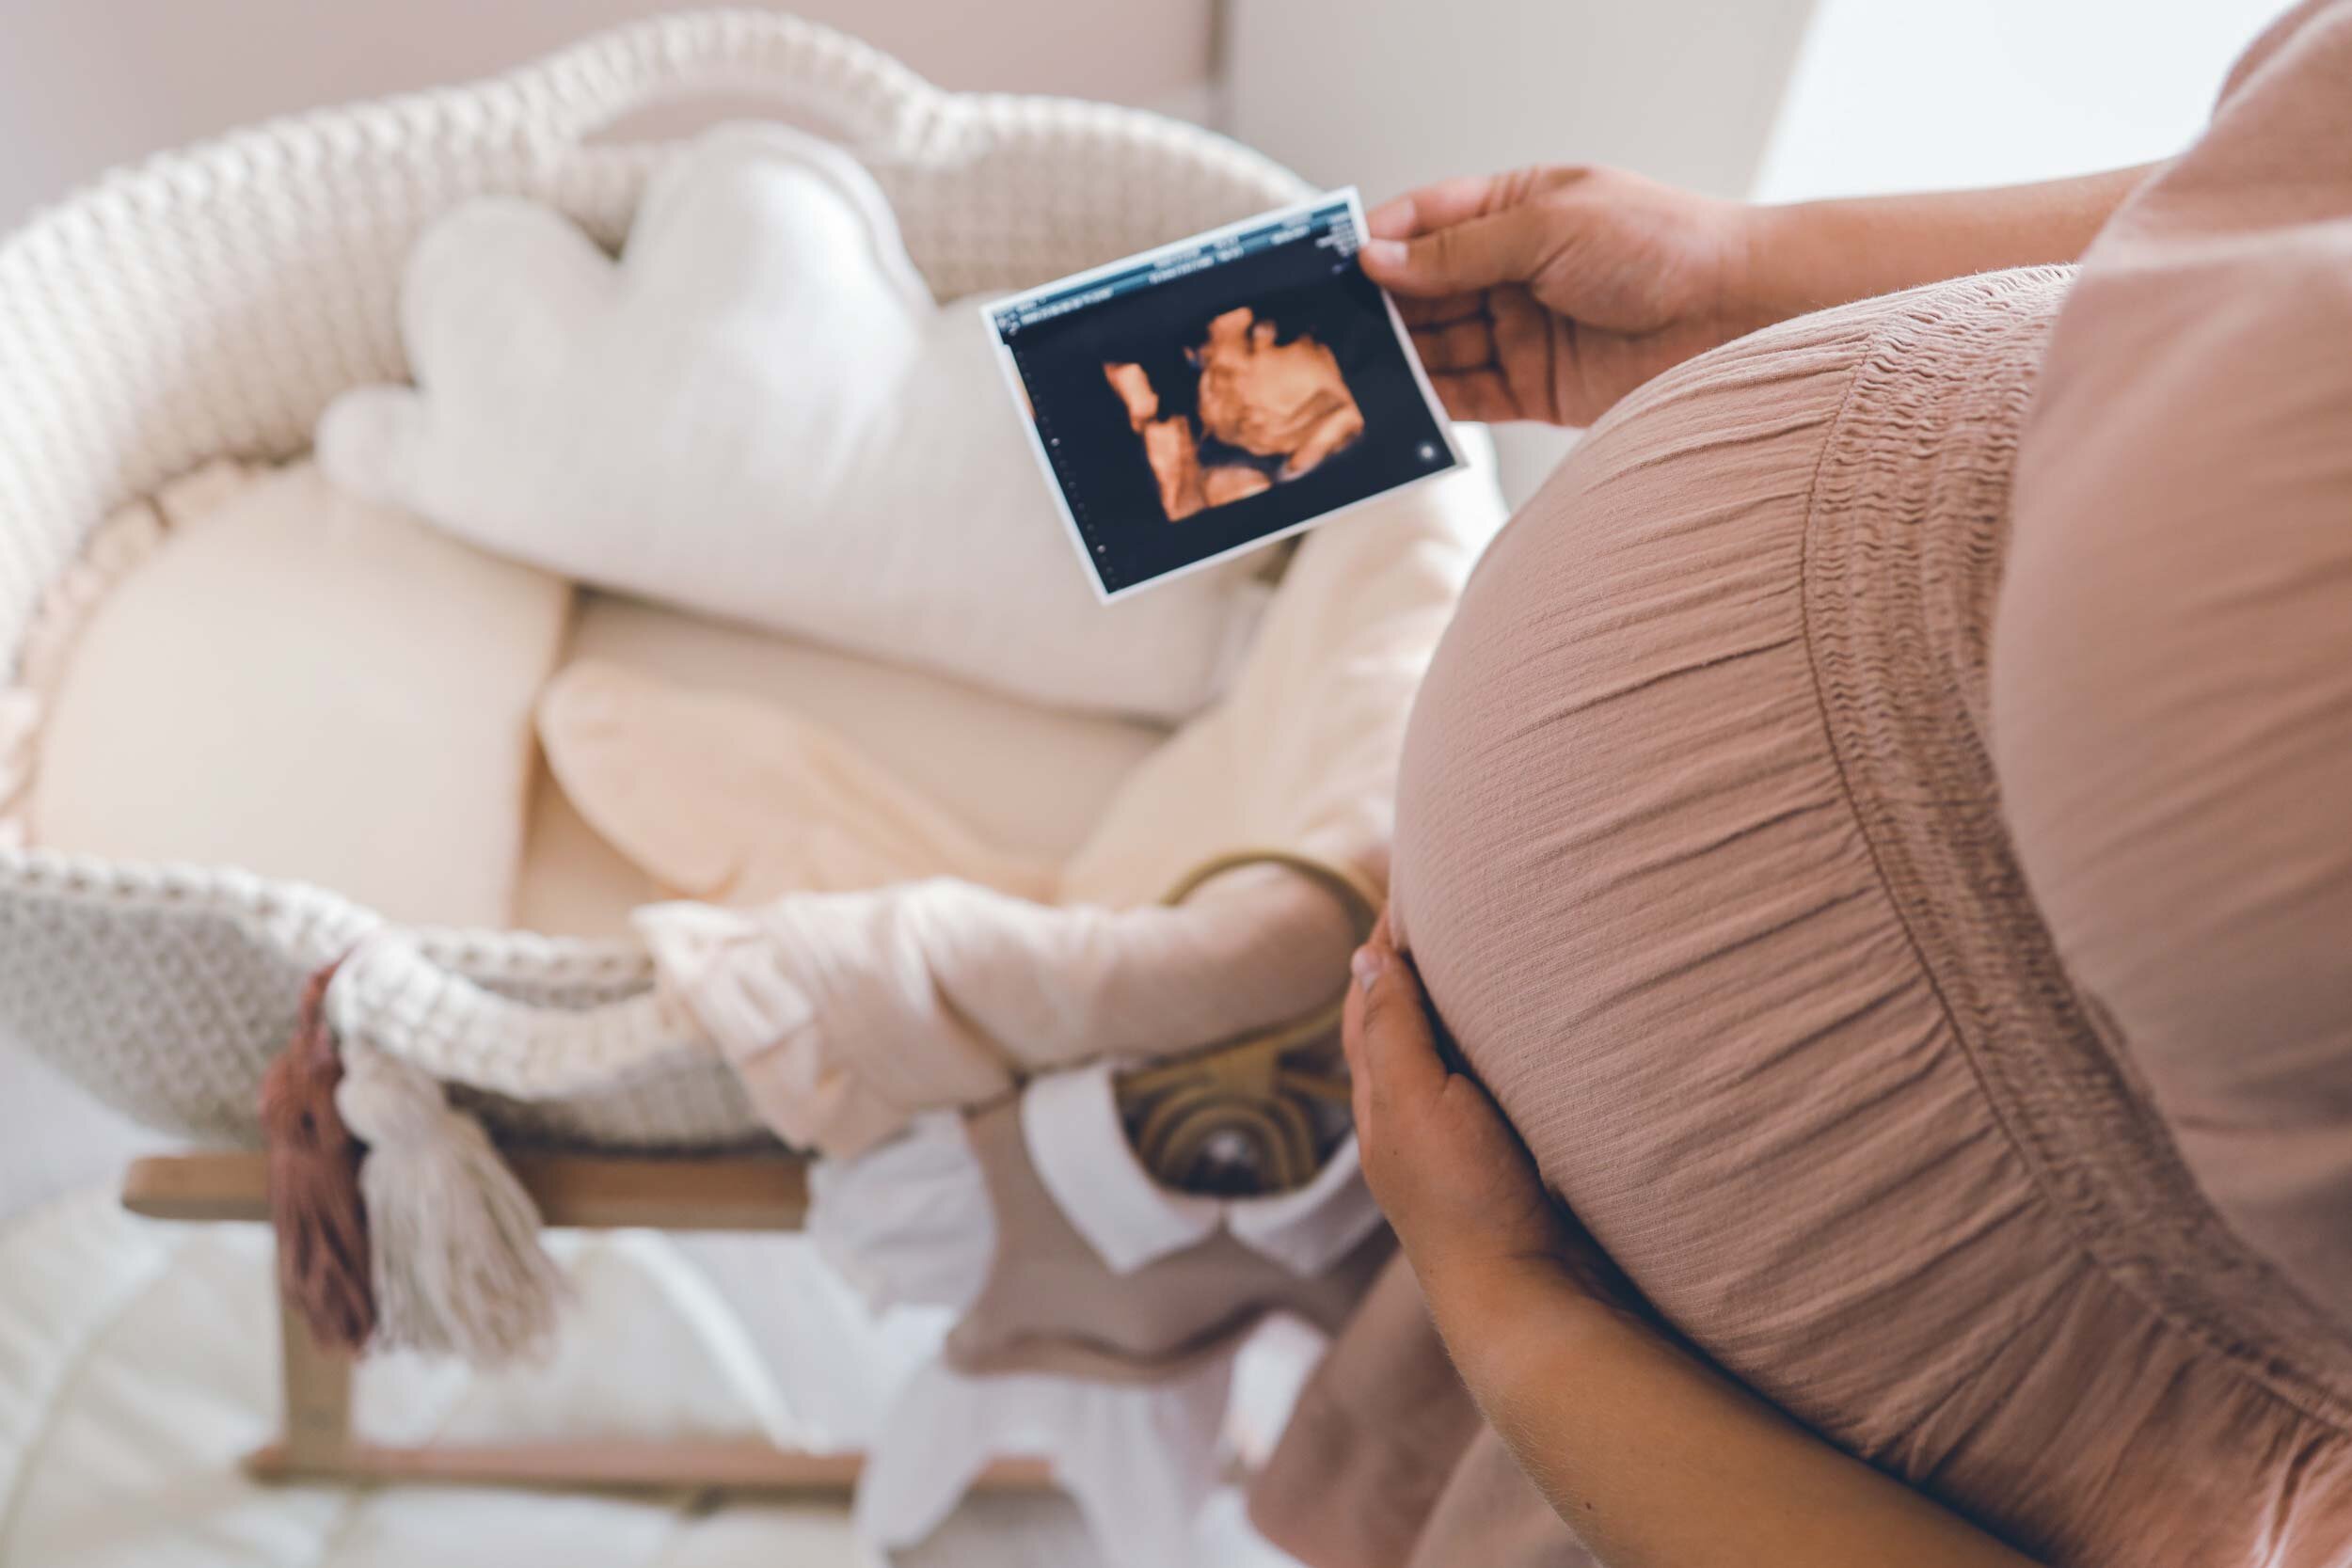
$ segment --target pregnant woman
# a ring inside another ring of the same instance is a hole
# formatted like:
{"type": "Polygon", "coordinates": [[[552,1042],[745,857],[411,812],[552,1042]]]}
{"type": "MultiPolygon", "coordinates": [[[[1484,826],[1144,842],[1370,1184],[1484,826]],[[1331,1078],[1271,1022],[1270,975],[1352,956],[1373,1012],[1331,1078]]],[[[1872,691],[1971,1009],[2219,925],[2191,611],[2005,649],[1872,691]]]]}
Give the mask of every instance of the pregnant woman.
{"type": "Polygon", "coordinates": [[[1367,1173],[1407,1255],[1318,1372],[1252,1503],[1267,1532],[1316,1565],[2016,1565],[2313,1568],[2352,1563],[2352,0],[2291,12],[2234,69],[2205,136],[2168,166],[2025,190],[1769,210],[1721,206],[1603,171],[1543,171],[1417,191],[1373,215],[1365,268],[1403,298],[1434,379],[1458,416],[1597,423],[1482,563],[1420,697],[1406,754],[1390,923],[1359,958],[1348,1029],[1367,1173]]]}

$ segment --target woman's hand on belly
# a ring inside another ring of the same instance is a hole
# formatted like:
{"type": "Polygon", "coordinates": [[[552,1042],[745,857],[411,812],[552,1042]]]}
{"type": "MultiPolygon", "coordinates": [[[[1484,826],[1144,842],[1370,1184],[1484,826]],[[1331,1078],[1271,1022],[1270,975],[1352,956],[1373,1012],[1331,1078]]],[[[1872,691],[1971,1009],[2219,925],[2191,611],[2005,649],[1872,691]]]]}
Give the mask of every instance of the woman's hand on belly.
{"type": "Polygon", "coordinates": [[[1907,1568],[2032,1568],[2026,1559],[1902,1484],[1822,1442],[1718,1373],[1637,1308],[1637,1299],[1575,1222],[1549,1198],[1525,1148],[1480,1085],[1450,1069],[1409,958],[1393,947],[1385,919],[1357,957],[1343,1021],[1360,1157],[1367,1180],[1397,1233],[1464,1384],[1533,1483],[1595,1558],[1611,1568],[1670,1568],[1720,1563],[1763,1568],[1900,1563],[1907,1568]]]}
{"type": "Polygon", "coordinates": [[[1440,1322],[1456,1301],[1468,1311],[1529,1284],[1578,1290],[1602,1304],[1630,1307],[1631,1293],[1613,1266],[1544,1188],[1532,1157],[1482,1085],[1449,1064],[1409,958],[1394,946],[1385,918],[1356,956],[1343,1034],[1351,1071],[1359,1156],[1368,1184],[1395,1230],[1440,1322]]]}

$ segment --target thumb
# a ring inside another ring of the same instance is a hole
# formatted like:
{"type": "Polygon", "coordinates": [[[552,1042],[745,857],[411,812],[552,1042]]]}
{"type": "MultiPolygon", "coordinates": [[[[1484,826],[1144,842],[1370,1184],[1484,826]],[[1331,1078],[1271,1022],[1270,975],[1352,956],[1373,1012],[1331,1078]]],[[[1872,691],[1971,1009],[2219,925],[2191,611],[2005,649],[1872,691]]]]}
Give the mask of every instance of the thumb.
{"type": "Polygon", "coordinates": [[[1351,964],[1353,977],[1351,1069],[1361,1074],[1375,1112],[1393,1105],[1415,1107],[1427,1103],[1443,1091],[1449,1073],[1438,1052],[1423,997],[1411,963],[1378,937],[1359,950],[1351,964]]]}
{"type": "Polygon", "coordinates": [[[1470,292],[1531,280],[1541,268],[1550,245],[1542,214],[1523,208],[1467,219],[1410,240],[1373,239],[1366,242],[1359,252],[1365,272],[1377,283],[1401,294],[1433,296],[1470,292]]]}

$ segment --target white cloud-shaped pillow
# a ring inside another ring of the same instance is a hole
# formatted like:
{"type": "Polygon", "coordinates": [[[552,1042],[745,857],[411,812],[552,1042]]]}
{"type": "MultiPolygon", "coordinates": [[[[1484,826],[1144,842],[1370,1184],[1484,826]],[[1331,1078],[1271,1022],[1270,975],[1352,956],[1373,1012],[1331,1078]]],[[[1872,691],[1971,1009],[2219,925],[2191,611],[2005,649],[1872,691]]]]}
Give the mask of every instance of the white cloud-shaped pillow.
{"type": "Polygon", "coordinates": [[[557,213],[511,198],[480,199],[451,212],[419,241],[405,278],[401,322],[417,386],[359,388],[329,407],[317,434],[320,464],[340,485],[415,511],[472,544],[599,586],[960,676],[1047,705],[1181,719],[1215,698],[1248,643],[1266,595],[1242,560],[1110,607],[1097,602],[1022,431],[977,308],[934,305],[908,258],[880,189],[838,149],[777,126],[727,126],[706,135],[653,182],[617,264],[557,213]]]}

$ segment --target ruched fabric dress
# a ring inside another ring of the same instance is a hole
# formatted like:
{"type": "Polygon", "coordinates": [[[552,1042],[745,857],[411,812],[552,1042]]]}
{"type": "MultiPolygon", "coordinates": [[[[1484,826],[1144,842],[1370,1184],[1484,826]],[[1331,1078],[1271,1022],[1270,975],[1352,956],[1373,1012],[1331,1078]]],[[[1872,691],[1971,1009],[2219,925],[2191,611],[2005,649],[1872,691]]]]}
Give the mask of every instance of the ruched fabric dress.
{"type": "MultiPolygon", "coordinates": [[[[2210,259],[2205,235],[2295,224],[2241,245],[2234,315],[2191,314],[2155,342],[2116,329],[2149,251],[2093,247],[2078,291],[2105,323],[2075,324],[2067,270],[1990,274],[1819,314],[1741,341],[1658,379],[1613,410],[1489,550],[1419,696],[1402,777],[1392,908],[1436,1005],[1559,1193],[1664,1316],[1731,1373],[1824,1435],[2053,1565],[2341,1568],[2352,1556],[2352,4],[2291,14],[2240,65],[2205,141],[2137,194],[2117,229],[2210,259]],[[2247,516],[2229,549],[2182,544],[2240,483],[2247,516]],[[2217,420],[2193,399],[2198,386],[2265,412],[2217,420]],[[2031,831],[2013,833],[2001,785],[2025,779],[2031,831]],[[2035,400],[2046,369],[2067,394],[2045,431],[2035,400]],[[2086,464],[2125,466],[2129,483],[2074,483],[2086,464]],[[2265,920],[2271,942],[2248,972],[2233,968],[2265,920]],[[2118,658],[2085,617],[2135,645],[2118,658]]],[[[1463,1438],[1461,1392],[1424,1372],[1435,1341],[1394,1308],[1363,1320],[1392,1354],[1343,1338],[1253,1499],[1267,1532],[1319,1567],[1577,1564],[1585,1559],[1489,1432],[1463,1438]]]]}

